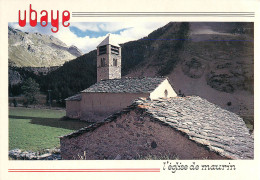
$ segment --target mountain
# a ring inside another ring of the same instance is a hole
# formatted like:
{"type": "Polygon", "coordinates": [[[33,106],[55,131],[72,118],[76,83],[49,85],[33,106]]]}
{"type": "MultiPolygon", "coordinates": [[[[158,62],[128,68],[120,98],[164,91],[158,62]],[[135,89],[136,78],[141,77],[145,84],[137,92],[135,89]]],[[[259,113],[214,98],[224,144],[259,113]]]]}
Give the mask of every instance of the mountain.
{"type": "MultiPolygon", "coordinates": [[[[138,55],[142,57],[136,67],[130,69],[126,74],[126,76],[136,77],[141,76],[150,76],[167,75],[171,81],[176,91],[180,91],[186,95],[198,95],[228,110],[247,118],[253,118],[254,110],[254,50],[253,23],[207,23],[193,22],[189,24],[189,30],[187,34],[188,40],[184,41],[181,49],[176,50],[176,44],[182,40],[176,40],[176,34],[180,29],[180,23],[170,23],[148,35],[145,39],[151,39],[155,38],[158,40],[150,42],[149,46],[144,46],[146,52],[138,55]]],[[[122,47],[122,53],[125,51],[122,47]]]]}
{"type": "Polygon", "coordinates": [[[58,39],[53,36],[46,35],[38,33],[23,32],[19,30],[15,29],[11,27],[8,27],[8,58],[10,66],[25,67],[41,67],[60,66],[66,62],[76,58],[82,55],[82,53],[77,47],[73,46],[68,47],[65,43],[58,39]]]}
{"type": "Polygon", "coordinates": [[[68,52],[69,52],[73,55],[77,57],[81,56],[84,54],[80,51],[82,50],[80,50],[75,46],[73,45],[68,48],[68,52]]]}
{"type": "MultiPolygon", "coordinates": [[[[197,95],[230,111],[237,113],[247,121],[253,122],[254,106],[254,50],[253,23],[236,23],[202,22],[180,23],[171,22],[166,25],[158,29],[147,36],[135,41],[128,42],[121,45],[122,49],[122,76],[135,77],[148,76],[152,77],[159,76],[168,76],[169,79],[176,92],[186,95],[197,95]]],[[[64,99],[88,87],[96,82],[96,50],[79,57],[72,61],[67,62],[62,66],[53,71],[41,78],[36,79],[40,85],[42,92],[47,92],[48,88],[52,90],[52,97],[64,104],[64,99]]]]}

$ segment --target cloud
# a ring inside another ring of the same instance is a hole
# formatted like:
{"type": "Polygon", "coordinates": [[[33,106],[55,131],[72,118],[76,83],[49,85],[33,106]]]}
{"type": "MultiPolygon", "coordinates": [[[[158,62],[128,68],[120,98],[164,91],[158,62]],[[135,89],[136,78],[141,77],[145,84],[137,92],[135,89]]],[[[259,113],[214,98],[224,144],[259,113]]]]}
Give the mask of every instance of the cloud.
{"type": "Polygon", "coordinates": [[[15,28],[23,31],[32,32],[38,32],[44,34],[52,35],[56,37],[65,43],[69,46],[74,45],[81,49],[83,53],[89,52],[95,49],[98,44],[106,37],[108,33],[111,33],[117,40],[119,44],[139,39],[146,36],[153,31],[165,25],[168,22],[70,22],[70,28],[65,28],[60,24],[58,33],[52,33],[51,30],[52,27],[50,22],[47,27],[42,27],[38,24],[35,28],[28,25],[24,27],[20,27],[17,23],[9,23],[9,25],[15,28]]]}

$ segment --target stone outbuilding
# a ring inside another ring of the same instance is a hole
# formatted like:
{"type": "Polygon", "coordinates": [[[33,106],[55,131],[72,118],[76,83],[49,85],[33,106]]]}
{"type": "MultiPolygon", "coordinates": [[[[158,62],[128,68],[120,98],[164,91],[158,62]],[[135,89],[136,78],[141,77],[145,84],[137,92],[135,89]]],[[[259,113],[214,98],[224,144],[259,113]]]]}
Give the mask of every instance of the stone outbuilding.
{"type": "Polygon", "coordinates": [[[66,104],[66,116],[71,118],[74,119],[79,119],[80,117],[80,111],[81,113],[80,108],[81,99],[81,94],[77,94],[75,95],[70,97],[66,99],[65,98],[66,104]]]}
{"type": "Polygon", "coordinates": [[[254,159],[254,146],[253,139],[243,120],[237,115],[221,108],[197,96],[184,97],[162,98],[152,100],[147,98],[139,98],[131,105],[121,111],[110,116],[103,121],[96,123],[60,138],[61,152],[62,159],[93,159],[97,160],[110,159],[137,159],[141,157],[153,156],[162,157],[160,156],[176,157],[179,159],[254,159]]]}

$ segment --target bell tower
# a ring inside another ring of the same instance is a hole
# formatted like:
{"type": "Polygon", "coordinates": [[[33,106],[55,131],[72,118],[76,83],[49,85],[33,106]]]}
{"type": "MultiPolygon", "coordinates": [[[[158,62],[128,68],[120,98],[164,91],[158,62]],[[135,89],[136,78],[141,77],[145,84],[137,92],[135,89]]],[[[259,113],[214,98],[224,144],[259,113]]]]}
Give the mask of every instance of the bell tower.
{"type": "Polygon", "coordinates": [[[108,35],[97,47],[97,82],[102,81],[100,80],[115,79],[120,79],[121,77],[121,47],[112,39],[110,34],[108,34],[108,35]]]}

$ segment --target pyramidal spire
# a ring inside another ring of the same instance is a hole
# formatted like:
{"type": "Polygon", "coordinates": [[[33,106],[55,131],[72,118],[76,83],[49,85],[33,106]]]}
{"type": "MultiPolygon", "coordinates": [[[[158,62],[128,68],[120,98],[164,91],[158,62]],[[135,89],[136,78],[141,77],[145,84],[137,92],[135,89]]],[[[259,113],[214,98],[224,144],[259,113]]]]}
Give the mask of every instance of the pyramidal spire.
{"type": "Polygon", "coordinates": [[[120,47],[120,46],[116,40],[116,39],[113,34],[109,33],[108,33],[106,37],[97,47],[104,46],[105,45],[109,45],[107,44],[115,46],[120,47]]]}

